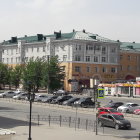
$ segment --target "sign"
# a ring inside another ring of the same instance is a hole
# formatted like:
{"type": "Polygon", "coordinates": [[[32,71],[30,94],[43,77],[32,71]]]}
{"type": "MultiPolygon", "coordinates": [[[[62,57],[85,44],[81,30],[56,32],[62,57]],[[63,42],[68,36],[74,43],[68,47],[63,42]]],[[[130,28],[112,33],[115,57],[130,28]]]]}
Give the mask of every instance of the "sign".
{"type": "Polygon", "coordinates": [[[98,89],[98,98],[104,98],[104,89],[98,89]]]}

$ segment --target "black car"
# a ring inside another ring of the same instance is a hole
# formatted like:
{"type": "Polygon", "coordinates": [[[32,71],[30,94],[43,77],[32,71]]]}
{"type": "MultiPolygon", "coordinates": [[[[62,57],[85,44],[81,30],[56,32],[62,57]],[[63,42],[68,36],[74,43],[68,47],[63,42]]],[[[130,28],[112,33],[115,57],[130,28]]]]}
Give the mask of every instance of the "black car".
{"type": "Polygon", "coordinates": [[[95,103],[93,102],[91,97],[84,97],[82,98],[81,98],[77,101],[74,102],[74,106],[87,107],[91,107],[95,106],[95,103]]]}
{"type": "Polygon", "coordinates": [[[121,102],[112,102],[104,106],[107,107],[108,107],[116,109],[120,106],[121,106],[125,103],[121,102]]]}
{"type": "Polygon", "coordinates": [[[127,120],[126,120],[122,117],[120,115],[112,114],[101,114],[103,115],[99,115],[98,118],[98,123],[101,128],[101,126],[105,126],[114,127],[116,129],[125,128],[130,129],[131,127],[131,123],[127,120]]]}
{"type": "Polygon", "coordinates": [[[74,102],[79,100],[81,98],[75,97],[71,98],[70,99],[63,102],[63,105],[73,106],[74,102]]]}
{"type": "Polygon", "coordinates": [[[63,102],[70,99],[71,98],[73,97],[69,95],[63,95],[65,96],[60,96],[54,100],[53,99],[52,103],[62,105],[63,102]]]}
{"type": "Polygon", "coordinates": [[[51,103],[52,101],[53,100],[59,97],[57,96],[59,95],[52,95],[54,96],[50,96],[47,98],[42,100],[42,102],[47,103],[51,103]]]}

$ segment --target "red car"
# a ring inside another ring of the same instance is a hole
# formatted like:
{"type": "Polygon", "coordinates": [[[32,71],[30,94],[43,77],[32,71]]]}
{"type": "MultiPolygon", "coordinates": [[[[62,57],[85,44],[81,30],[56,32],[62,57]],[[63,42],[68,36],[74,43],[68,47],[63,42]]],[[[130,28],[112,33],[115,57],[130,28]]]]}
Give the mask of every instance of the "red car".
{"type": "Polygon", "coordinates": [[[122,113],[119,112],[113,108],[105,107],[100,107],[102,108],[98,108],[98,115],[103,114],[114,114],[119,115],[123,117],[124,117],[122,113]]]}
{"type": "Polygon", "coordinates": [[[140,115],[140,109],[136,109],[135,111],[134,109],[134,114],[139,115],[140,115]]]}

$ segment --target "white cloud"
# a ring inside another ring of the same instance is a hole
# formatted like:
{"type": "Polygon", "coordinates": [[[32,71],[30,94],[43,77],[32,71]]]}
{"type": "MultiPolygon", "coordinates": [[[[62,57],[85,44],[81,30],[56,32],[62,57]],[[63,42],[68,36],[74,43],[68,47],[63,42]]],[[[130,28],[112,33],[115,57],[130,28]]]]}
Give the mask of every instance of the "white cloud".
{"type": "Polygon", "coordinates": [[[16,6],[19,7],[23,7],[37,9],[42,9],[40,8],[44,7],[44,5],[47,0],[23,0],[25,1],[21,0],[17,0],[16,2],[16,6]]]}

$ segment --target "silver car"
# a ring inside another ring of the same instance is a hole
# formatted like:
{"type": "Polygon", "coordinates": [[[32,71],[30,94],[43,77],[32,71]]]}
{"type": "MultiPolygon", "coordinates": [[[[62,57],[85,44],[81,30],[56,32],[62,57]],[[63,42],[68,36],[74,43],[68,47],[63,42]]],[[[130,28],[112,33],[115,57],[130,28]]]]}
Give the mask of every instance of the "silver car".
{"type": "Polygon", "coordinates": [[[24,99],[25,101],[25,97],[26,98],[28,94],[26,93],[21,93],[12,97],[14,98],[12,99],[18,99],[19,100],[24,99]]]}
{"type": "Polygon", "coordinates": [[[0,94],[0,97],[4,98],[8,97],[11,98],[15,95],[17,94],[13,91],[7,91],[5,92],[0,94]]]}

